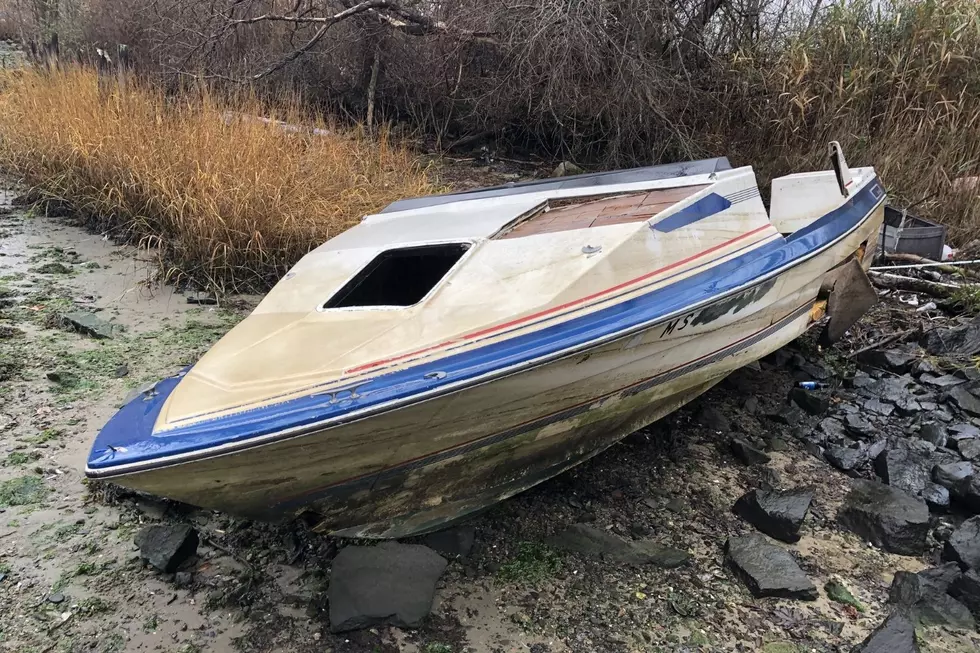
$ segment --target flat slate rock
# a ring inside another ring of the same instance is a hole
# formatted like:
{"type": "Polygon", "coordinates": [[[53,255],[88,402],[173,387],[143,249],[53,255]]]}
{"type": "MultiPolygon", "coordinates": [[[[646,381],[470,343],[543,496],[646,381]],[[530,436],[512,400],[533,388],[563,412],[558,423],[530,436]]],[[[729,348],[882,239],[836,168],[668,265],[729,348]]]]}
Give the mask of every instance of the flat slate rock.
{"type": "Polygon", "coordinates": [[[980,460],[980,439],[973,438],[973,439],[960,440],[957,447],[960,454],[964,459],[973,461],[980,460]]]}
{"type": "Polygon", "coordinates": [[[857,414],[847,414],[844,420],[846,430],[855,436],[867,438],[874,436],[877,431],[876,427],[866,419],[857,414]]]}
{"type": "Polygon", "coordinates": [[[770,457],[760,450],[754,447],[744,440],[737,438],[733,438],[730,444],[732,451],[739,460],[747,465],[765,464],[771,461],[770,457]]]}
{"type": "Polygon", "coordinates": [[[941,558],[946,561],[957,562],[964,571],[969,570],[980,571],[980,514],[964,521],[952,534],[945,544],[941,558]]]}
{"type": "Polygon", "coordinates": [[[809,600],[816,600],[818,596],[817,589],[799,566],[795,559],[785,550],[772,544],[762,535],[754,534],[740,537],[730,537],[726,545],[726,560],[756,597],[776,597],[809,600]]]}
{"type": "Polygon", "coordinates": [[[852,488],[838,512],[838,520],[841,525],[873,544],[890,552],[906,555],[917,555],[926,549],[926,538],[929,528],[929,511],[925,502],[901,490],[879,483],[857,479],[852,482],[852,488]]]}
{"type": "Polygon", "coordinates": [[[967,413],[974,416],[980,416],[980,399],[979,399],[962,386],[955,386],[949,390],[948,395],[950,401],[967,413]]]}
{"type": "Polygon", "coordinates": [[[951,374],[939,376],[940,377],[923,375],[919,380],[922,383],[942,388],[963,384],[965,380],[951,374]]]}
{"type": "Polygon", "coordinates": [[[814,493],[813,488],[798,488],[784,491],[772,489],[758,489],[750,491],[738,499],[733,508],[734,512],[761,531],[777,539],[791,543],[798,541],[800,537],[799,532],[810,506],[814,493]]]}
{"type": "Polygon", "coordinates": [[[448,564],[445,558],[426,546],[386,542],[376,546],[350,546],[342,548],[333,561],[329,587],[329,606],[331,631],[338,632],[358,629],[389,622],[398,627],[416,628],[430,612],[436,584],[448,564]]]}
{"type": "Polygon", "coordinates": [[[945,426],[934,422],[927,422],[920,425],[919,437],[925,441],[931,443],[937,448],[946,446],[947,440],[947,435],[945,426]]]}
{"type": "Polygon", "coordinates": [[[571,525],[559,534],[548,538],[547,543],[553,548],[629,564],[651,564],[665,568],[673,568],[681,566],[689,560],[690,555],[685,551],[661,545],[650,540],[628,541],[609,532],[584,523],[571,525]]]}
{"type": "Polygon", "coordinates": [[[60,318],[66,328],[88,335],[97,339],[109,339],[124,329],[123,325],[112,324],[103,320],[93,313],[85,311],[73,311],[61,315],[60,318]]]}
{"type": "Polygon", "coordinates": [[[857,357],[858,362],[877,368],[901,374],[908,371],[915,360],[913,355],[905,351],[897,349],[891,349],[887,350],[871,350],[863,352],[857,357]]]}
{"type": "Polygon", "coordinates": [[[972,424],[966,423],[958,423],[956,424],[950,425],[948,429],[951,435],[951,439],[957,440],[971,438],[980,438],[980,428],[972,424]]]}
{"type": "Polygon", "coordinates": [[[801,409],[811,415],[822,415],[828,411],[830,404],[829,396],[825,393],[816,391],[812,391],[799,387],[795,387],[790,390],[789,399],[801,409]]]}
{"type": "Polygon", "coordinates": [[[935,464],[928,454],[922,454],[905,449],[893,448],[882,452],[875,460],[874,466],[876,472],[881,479],[889,485],[913,494],[920,494],[931,480],[931,472],[935,464]]]}
{"type": "Polygon", "coordinates": [[[915,631],[915,624],[906,616],[896,611],[886,618],[863,642],[853,649],[853,653],[920,653],[915,631]]]}
{"type": "Polygon", "coordinates": [[[929,331],[922,342],[923,346],[929,354],[936,355],[954,354],[961,355],[973,355],[980,352],[980,317],[963,326],[952,328],[939,328],[929,331]]]}
{"type": "Polygon", "coordinates": [[[165,573],[174,573],[184,561],[196,554],[199,543],[199,536],[195,529],[187,524],[155,524],[144,527],[133,539],[140,549],[140,556],[152,566],[165,573]]]}

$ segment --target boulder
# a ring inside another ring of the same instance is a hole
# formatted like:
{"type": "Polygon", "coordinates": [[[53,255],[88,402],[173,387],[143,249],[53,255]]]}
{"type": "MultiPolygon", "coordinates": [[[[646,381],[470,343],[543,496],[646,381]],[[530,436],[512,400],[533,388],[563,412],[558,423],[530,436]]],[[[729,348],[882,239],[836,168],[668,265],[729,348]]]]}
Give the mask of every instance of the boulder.
{"type": "Polygon", "coordinates": [[[902,374],[908,371],[915,360],[913,355],[905,351],[897,349],[890,349],[886,350],[871,350],[863,352],[857,357],[858,362],[872,367],[889,371],[899,374],[902,374]]]}
{"type": "Polygon", "coordinates": [[[733,453],[744,464],[749,465],[764,464],[770,462],[770,457],[760,450],[754,447],[744,440],[739,438],[732,438],[730,445],[733,453]]]}
{"type": "Polygon", "coordinates": [[[772,544],[762,535],[755,534],[746,536],[729,538],[726,547],[726,561],[746,584],[755,597],[774,597],[816,600],[818,593],[816,587],[804,573],[794,558],[787,551],[772,544]]]}
{"type": "Polygon", "coordinates": [[[957,528],[953,532],[949,539],[945,542],[942,556],[942,560],[959,563],[962,570],[975,570],[980,571],[980,514],[966,520],[957,528]]]}
{"type": "Polygon", "coordinates": [[[915,625],[908,617],[899,612],[895,612],[889,616],[860,644],[854,649],[853,653],[921,653],[916,639],[915,625]]]}
{"type": "Polygon", "coordinates": [[[180,565],[196,553],[199,542],[199,536],[195,529],[187,524],[154,524],[145,527],[137,534],[134,541],[140,549],[140,556],[152,566],[165,573],[175,573],[180,565]]]}
{"type": "Polygon", "coordinates": [[[376,546],[347,546],[340,551],[333,561],[329,587],[329,609],[332,632],[348,631],[385,623],[411,628],[418,626],[431,610],[436,584],[447,565],[447,560],[426,546],[385,542],[376,546]]]}
{"type": "Polygon", "coordinates": [[[929,511],[925,502],[901,490],[879,483],[858,479],[852,482],[852,487],[838,513],[838,520],[841,525],[873,544],[891,552],[906,555],[914,555],[924,552],[926,545],[926,538],[929,528],[929,511]]]}
{"type": "Polygon", "coordinates": [[[423,539],[424,544],[447,558],[466,558],[472,549],[475,539],[475,528],[471,526],[461,526],[440,531],[426,535],[423,539]]]}
{"type": "Polygon", "coordinates": [[[875,470],[885,483],[914,495],[920,493],[931,480],[931,471],[934,464],[928,456],[911,451],[907,449],[894,448],[882,452],[875,460],[875,470]]]}
{"type": "Polygon", "coordinates": [[[791,543],[800,540],[799,532],[813,497],[813,488],[797,488],[784,491],[769,489],[758,489],[750,491],[737,500],[733,508],[734,512],[761,531],[777,539],[791,543]]]}
{"type": "Polygon", "coordinates": [[[948,400],[965,412],[971,415],[976,416],[980,415],[980,400],[966,389],[964,386],[955,386],[948,391],[948,400]]]}
{"type": "Polygon", "coordinates": [[[954,562],[940,567],[917,573],[900,571],[896,573],[889,593],[889,602],[900,607],[915,623],[925,626],[940,625],[972,629],[974,625],[974,620],[967,607],[946,592],[962,573],[954,562]]]}
{"type": "Polygon", "coordinates": [[[789,396],[789,400],[805,412],[811,415],[822,415],[828,411],[830,403],[829,396],[823,392],[807,390],[800,387],[795,387],[790,390],[789,396]]]}
{"type": "Polygon", "coordinates": [[[686,551],[665,546],[649,540],[628,541],[609,532],[584,523],[570,525],[562,532],[547,539],[547,543],[557,549],[634,565],[650,564],[664,568],[673,568],[681,566],[689,560],[690,556],[686,551]]]}
{"type": "Polygon", "coordinates": [[[972,570],[962,574],[954,580],[947,591],[951,595],[967,607],[975,619],[980,619],[980,574],[976,571],[972,570]]]}

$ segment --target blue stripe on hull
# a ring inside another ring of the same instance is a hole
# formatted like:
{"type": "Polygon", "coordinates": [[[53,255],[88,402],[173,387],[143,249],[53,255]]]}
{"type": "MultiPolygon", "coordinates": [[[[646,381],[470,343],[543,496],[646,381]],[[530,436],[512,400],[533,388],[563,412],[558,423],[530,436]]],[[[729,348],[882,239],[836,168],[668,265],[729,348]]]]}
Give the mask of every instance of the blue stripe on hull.
{"type": "Polygon", "coordinates": [[[349,413],[401,401],[543,357],[553,356],[590,342],[632,330],[747,285],[808,256],[849,232],[873,210],[884,194],[877,180],[872,180],[839,208],[786,238],[773,240],[723,263],[651,292],[540,330],[358,382],[356,390],[339,400],[329,394],[314,394],[189,425],[153,435],[152,426],[166,398],[180,380],[176,377],[158,383],[156,397],[134,399],[108,422],[95,441],[88,463],[89,470],[108,470],[116,466],[142,462],[245,441],[254,438],[318,425],[327,420],[341,420],[349,413]]]}

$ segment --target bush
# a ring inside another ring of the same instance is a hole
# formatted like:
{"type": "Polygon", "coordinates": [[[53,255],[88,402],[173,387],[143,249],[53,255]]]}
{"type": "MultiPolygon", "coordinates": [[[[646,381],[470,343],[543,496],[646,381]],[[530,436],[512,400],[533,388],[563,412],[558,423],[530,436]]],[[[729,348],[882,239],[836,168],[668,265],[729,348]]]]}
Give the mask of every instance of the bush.
{"type": "Polygon", "coordinates": [[[307,122],[293,99],[265,102],[248,95],[221,101],[205,90],[190,90],[173,98],[135,82],[124,88],[86,68],[68,67],[52,72],[29,70],[0,76],[0,161],[29,184],[40,198],[62,202],[95,228],[158,250],[171,281],[187,277],[219,289],[261,289],[280,277],[303,254],[395,199],[432,192],[426,174],[411,153],[382,134],[373,140],[334,128],[315,116],[307,122]],[[305,128],[286,128],[275,119],[305,128]]]}

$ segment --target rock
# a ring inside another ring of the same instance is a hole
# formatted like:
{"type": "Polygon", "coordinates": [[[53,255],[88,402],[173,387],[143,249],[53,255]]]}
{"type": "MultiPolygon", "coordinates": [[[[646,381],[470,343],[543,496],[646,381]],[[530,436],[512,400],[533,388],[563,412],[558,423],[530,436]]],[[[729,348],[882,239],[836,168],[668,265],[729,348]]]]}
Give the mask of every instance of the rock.
{"type": "Polygon", "coordinates": [[[806,378],[800,379],[806,381],[811,380],[824,381],[832,377],[832,372],[824,366],[820,364],[809,362],[804,360],[796,365],[806,378]]]}
{"type": "Polygon", "coordinates": [[[114,334],[123,330],[122,325],[111,324],[101,319],[96,314],[85,311],[73,311],[59,316],[64,327],[93,337],[97,339],[105,339],[112,338],[114,334]]]}
{"type": "Polygon", "coordinates": [[[871,350],[863,352],[857,357],[858,362],[862,363],[869,366],[901,374],[907,372],[915,360],[914,356],[905,351],[894,349],[887,350],[871,350]]]}
{"type": "Polygon", "coordinates": [[[970,611],[974,618],[980,620],[980,574],[972,570],[962,574],[957,578],[953,582],[948,589],[948,593],[967,607],[970,611]]]}
{"type": "Polygon", "coordinates": [[[957,447],[960,454],[965,460],[976,460],[980,459],[980,439],[967,439],[959,441],[957,447]]]}
{"type": "Polygon", "coordinates": [[[980,473],[976,473],[962,480],[955,488],[949,490],[951,494],[961,504],[975,514],[980,514],[980,473]]]}
{"type": "Polygon", "coordinates": [[[730,444],[732,451],[741,462],[747,465],[765,464],[771,461],[770,457],[763,452],[747,443],[746,441],[739,438],[733,438],[730,444]]]}
{"type": "Polygon", "coordinates": [[[697,422],[702,425],[711,430],[719,432],[727,432],[731,430],[730,422],[727,418],[720,410],[713,406],[702,404],[697,417],[697,422]]]}
{"type": "Polygon", "coordinates": [[[799,423],[804,417],[801,411],[794,404],[782,404],[773,412],[767,413],[766,417],[775,422],[792,426],[799,423]]]}
{"type": "Polygon", "coordinates": [[[62,604],[65,600],[65,596],[61,593],[52,593],[47,596],[46,599],[49,603],[56,604],[62,604]]]}
{"type": "Polygon", "coordinates": [[[841,525],[868,541],[890,552],[906,555],[915,555],[925,551],[926,537],[929,527],[929,511],[925,502],[901,490],[878,483],[859,479],[852,482],[852,487],[838,513],[838,520],[841,525]]]}
{"type": "Polygon", "coordinates": [[[752,414],[756,414],[760,409],[758,398],[754,396],[749,396],[744,402],[742,407],[747,413],[752,414]]]}
{"type": "Polygon", "coordinates": [[[116,367],[114,371],[114,376],[117,378],[121,378],[125,377],[129,375],[129,370],[128,365],[124,364],[116,367]]]}
{"type": "Polygon", "coordinates": [[[562,532],[547,539],[547,543],[554,548],[590,556],[599,556],[613,561],[631,564],[651,564],[665,568],[673,568],[683,565],[691,556],[685,551],[664,546],[648,540],[632,541],[625,540],[607,531],[584,523],[570,525],[562,532]]]}
{"type": "Polygon", "coordinates": [[[808,600],[815,600],[818,596],[817,589],[788,552],[768,542],[764,536],[755,534],[741,537],[730,537],[726,545],[726,560],[746,584],[755,597],[766,597],[770,596],[808,600]]]}
{"type": "Polygon", "coordinates": [[[923,440],[932,443],[936,448],[945,447],[947,440],[946,429],[943,425],[933,422],[927,422],[920,425],[919,435],[923,440]]]}
{"type": "Polygon", "coordinates": [[[430,612],[436,584],[447,565],[447,560],[426,546],[385,542],[376,546],[347,546],[340,551],[333,561],[329,586],[329,606],[331,630],[337,632],[358,629],[387,622],[399,627],[416,628],[430,612]]]}
{"type": "Polygon", "coordinates": [[[844,425],[840,420],[828,417],[822,420],[819,424],[819,429],[824,435],[826,441],[837,443],[844,441],[846,437],[846,433],[844,425]]]}
{"type": "Polygon", "coordinates": [[[784,491],[756,489],[747,493],[737,500],[733,508],[734,512],[761,531],[777,539],[791,543],[800,540],[799,532],[813,497],[813,488],[798,488],[784,491]]]}
{"type": "Polygon", "coordinates": [[[140,556],[157,569],[165,573],[174,573],[180,566],[184,562],[196,553],[199,542],[199,537],[195,529],[188,524],[154,524],[144,527],[137,535],[134,542],[140,547],[140,556]]]}
{"type": "Polygon", "coordinates": [[[934,466],[932,470],[932,479],[938,484],[950,490],[955,490],[961,482],[974,474],[974,467],[970,462],[965,461],[951,463],[934,466]]]}
{"type": "Polygon", "coordinates": [[[889,593],[889,603],[899,606],[916,624],[925,626],[940,625],[973,629],[974,621],[967,606],[946,593],[952,585],[962,575],[956,563],[950,563],[936,568],[928,569],[918,573],[900,571],[896,573],[889,593]]]}
{"type": "Polygon", "coordinates": [[[914,495],[920,493],[931,479],[931,471],[933,464],[928,457],[905,449],[896,448],[884,451],[875,459],[875,470],[885,483],[914,495]]]}
{"type": "Polygon", "coordinates": [[[941,371],[934,365],[927,360],[923,359],[918,359],[912,366],[912,373],[917,375],[926,374],[937,374],[941,371]]]}
{"type": "Polygon", "coordinates": [[[848,414],[844,420],[845,427],[847,431],[856,436],[865,438],[872,437],[875,433],[877,429],[866,419],[856,414],[848,414]]]}
{"type": "Polygon", "coordinates": [[[551,177],[555,178],[560,177],[583,174],[585,172],[583,168],[569,161],[562,161],[552,172],[551,177]]]}
{"type": "Polygon", "coordinates": [[[919,380],[922,384],[930,385],[935,387],[944,388],[950,387],[964,383],[964,380],[954,375],[947,375],[939,376],[923,375],[919,380]]]}
{"type": "Polygon", "coordinates": [[[674,498],[669,499],[665,506],[666,509],[676,514],[684,514],[687,509],[687,503],[681,498],[674,497],[674,498]]]}
{"type": "Polygon", "coordinates": [[[950,439],[959,440],[973,438],[980,438],[980,428],[972,424],[966,423],[957,423],[949,426],[948,430],[950,434],[950,439]]]}
{"type": "Polygon", "coordinates": [[[826,412],[829,408],[830,403],[829,398],[825,393],[807,390],[799,387],[795,387],[790,390],[789,396],[789,400],[796,404],[802,410],[811,415],[820,415],[826,412]]]}
{"type": "Polygon", "coordinates": [[[934,329],[925,334],[923,346],[928,353],[934,355],[943,355],[952,354],[972,356],[980,351],[980,319],[975,319],[966,325],[954,328],[940,328],[934,329]]]}
{"type": "Polygon", "coordinates": [[[942,559],[946,561],[957,562],[963,571],[972,570],[980,571],[980,514],[964,521],[952,534],[945,544],[942,554],[942,559]]]}
{"type": "Polygon", "coordinates": [[[475,539],[475,528],[471,526],[461,526],[425,535],[423,540],[426,546],[451,559],[457,557],[466,558],[472,549],[475,539]]]}
{"type": "Polygon", "coordinates": [[[860,644],[854,649],[852,653],[921,653],[916,639],[915,625],[909,618],[898,611],[889,616],[860,644]]]}
{"type": "Polygon", "coordinates": [[[976,416],[980,415],[980,400],[971,393],[963,386],[956,386],[949,390],[948,395],[950,401],[964,411],[972,415],[976,416]]]}
{"type": "Polygon", "coordinates": [[[193,576],[192,572],[178,572],[175,574],[174,583],[175,587],[179,589],[183,588],[187,588],[191,586],[193,582],[193,576]]]}
{"type": "Polygon", "coordinates": [[[948,489],[942,486],[929,481],[919,495],[925,500],[930,509],[935,512],[944,512],[949,509],[950,501],[950,493],[948,489]]]}
{"type": "MultiPolygon", "coordinates": [[[[896,410],[893,404],[883,402],[876,398],[866,400],[862,403],[862,407],[866,410],[886,417],[891,415],[896,410]]],[[[900,399],[896,401],[903,401],[900,399]]]]}
{"type": "Polygon", "coordinates": [[[840,446],[833,446],[827,448],[824,452],[825,458],[836,468],[849,473],[867,461],[866,452],[860,449],[840,446]]]}
{"type": "Polygon", "coordinates": [[[894,403],[895,410],[899,416],[908,417],[913,416],[918,413],[922,412],[923,408],[921,404],[917,400],[909,398],[910,399],[902,399],[894,403]]]}
{"type": "Polygon", "coordinates": [[[858,389],[869,387],[875,383],[875,380],[865,372],[858,370],[852,378],[848,380],[848,384],[851,388],[858,389]]]}
{"type": "Polygon", "coordinates": [[[965,380],[965,381],[974,382],[980,381],[980,370],[972,366],[960,366],[954,370],[953,374],[965,380]]]}

